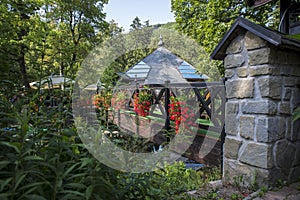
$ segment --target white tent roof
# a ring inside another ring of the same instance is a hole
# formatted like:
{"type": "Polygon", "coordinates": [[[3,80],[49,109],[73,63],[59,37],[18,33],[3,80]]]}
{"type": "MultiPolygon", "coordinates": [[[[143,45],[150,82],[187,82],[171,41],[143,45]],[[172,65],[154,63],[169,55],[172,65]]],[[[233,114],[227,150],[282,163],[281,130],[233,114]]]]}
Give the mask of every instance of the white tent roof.
{"type": "Polygon", "coordinates": [[[62,86],[70,85],[74,83],[75,81],[71,79],[67,78],[63,76],[57,75],[52,75],[50,76],[45,78],[40,81],[35,81],[30,83],[30,87],[34,89],[38,89],[40,86],[43,89],[56,88],[60,88],[62,86]]]}

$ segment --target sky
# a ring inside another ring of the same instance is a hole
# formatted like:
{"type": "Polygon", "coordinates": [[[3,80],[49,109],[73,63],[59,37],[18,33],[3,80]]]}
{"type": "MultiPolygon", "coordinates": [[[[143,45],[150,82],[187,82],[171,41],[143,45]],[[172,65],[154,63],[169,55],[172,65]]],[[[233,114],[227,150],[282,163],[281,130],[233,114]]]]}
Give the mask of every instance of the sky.
{"type": "Polygon", "coordinates": [[[112,19],[127,31],[130,29],[130,25],[136,16],[140,19],[142,23],[149,20],[150,25],[167,23],[168,22],[175,22],[174,16],[171,12],[171,0],[109,0],[108,4],[104,5],[104,11],[106,14],[106,20],[111,21],[112,19]]]}

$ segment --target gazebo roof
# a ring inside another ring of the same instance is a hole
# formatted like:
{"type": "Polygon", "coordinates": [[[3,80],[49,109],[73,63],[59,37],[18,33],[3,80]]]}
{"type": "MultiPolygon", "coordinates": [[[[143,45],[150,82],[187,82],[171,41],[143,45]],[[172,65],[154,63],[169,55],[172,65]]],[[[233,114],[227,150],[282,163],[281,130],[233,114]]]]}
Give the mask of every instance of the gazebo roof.
{"type": "Polygon", "coordinates": [[[208,79],[208,76],[199,74],[196,68],[187,62],[183,60],[164,47],[162,40],[161,40],[157,49],[149,55],[126,71],[125,74],[129,79],[134,80],[138,80],[139,82],[143,81],[143,84],[163,84],[167,81],[170,81],[172,83],[185,83],[189,81],[202,81],[208,79]]]}

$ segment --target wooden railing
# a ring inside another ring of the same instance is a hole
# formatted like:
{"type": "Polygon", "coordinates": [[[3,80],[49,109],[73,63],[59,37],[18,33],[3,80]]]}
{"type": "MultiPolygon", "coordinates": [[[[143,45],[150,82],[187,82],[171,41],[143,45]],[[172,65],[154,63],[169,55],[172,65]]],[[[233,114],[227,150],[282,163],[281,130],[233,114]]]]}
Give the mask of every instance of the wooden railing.
{"type": "Polygon", "coordinates": [[[198,133],[194,143],[191,146],[188,153],[190,157],[197,161],[216,165],[221,163],[222,151],[222,146],[224,142],[225,134],[224,130],[225,106],[225,91],[223,82],[218,82],[206,83],[191,83],[175,84],[167,83],[163,85],[159,84],[144,85],[144,87],[126,88],[129,93],[129,98],[125,102],[124,109],[116,109],[112,108],[109,115],[113,122],[120,127],[132,132],[135,134],[148,138],[157,143],[163,143],[166,138],[156,132],[171,131],[174,123],[170,120],[169,111],[170,95],[177,97],[182,96],[186,97],[185,101],[193,107],[197,117],[196,121],[198,125],[196,132],[198,133]],[[136,115],[133,109],[133,99],[135,94],[146,88],[153,94],[153,104],[151,108],[149,116],[143,117],[136,115]],[[211,140],[217,140],[217,142],[211,142],[216,146],[206,160],[203,158],[199,158],[197,154],[205,138],[211,140]]]}

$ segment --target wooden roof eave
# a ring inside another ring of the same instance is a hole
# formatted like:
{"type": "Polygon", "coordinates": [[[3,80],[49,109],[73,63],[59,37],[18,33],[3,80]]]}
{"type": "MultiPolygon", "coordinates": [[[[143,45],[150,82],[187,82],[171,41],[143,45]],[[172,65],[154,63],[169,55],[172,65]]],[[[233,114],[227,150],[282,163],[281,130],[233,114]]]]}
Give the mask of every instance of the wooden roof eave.
{"type": "Polygon", "coordinates": [[[226,50],[229,45],[230,45],[231,41],[239,35],[249,31],[273,45],[278,47],[291,49],[300,51],[300,41],[292,38],[289,38],[285,35],[276,31],[266,28],[260,25],[258,25],[248,20],[241,17],[240,18],[239,16],[230,29],[225,35],[214,50],[213,51],[210,57],[215,60],[222,60],[225,58],[226,54],[226,50]]]}

